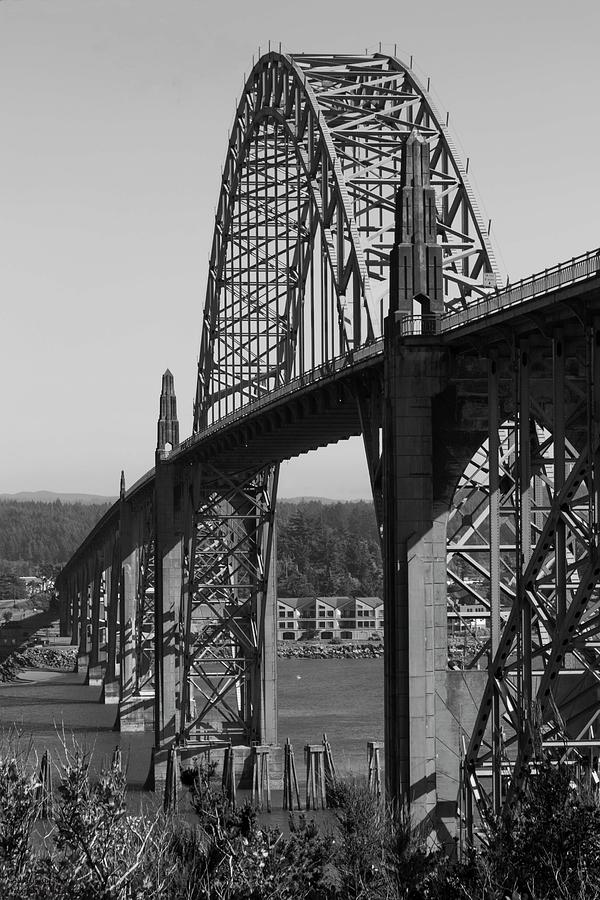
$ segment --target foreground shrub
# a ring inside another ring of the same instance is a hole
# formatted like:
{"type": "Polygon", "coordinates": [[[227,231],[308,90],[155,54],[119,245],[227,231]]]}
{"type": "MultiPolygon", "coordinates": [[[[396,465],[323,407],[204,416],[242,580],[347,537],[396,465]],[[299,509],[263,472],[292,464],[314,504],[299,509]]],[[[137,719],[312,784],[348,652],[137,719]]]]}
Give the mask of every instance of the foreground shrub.
{"type": "Polygon", "coordinates": [[[17,740],[11,740],[12,747],[0,759],[0,870],[5,879],[19,877],[26,867],[29,861],[31,837],[38,814],[37,794],[39,782],[36,776],[30,772],[28,762],[31,751],[29,747],[25,752],[19,746],[17,740]]]}
{"type": "Polygon", "coordinates": [[[214,769],[201,767],[184,772],[195,816],[193,825],[161,813],[133,815],[126,808],[126,780],[118,765],[112,765],[93,781],[89,772],[90,756],[74,743],[59,770],[59,783],[49,821],[41,820],[40,784],[28,753],[11,748],[0,754],[0,897],[4,900],[177,900],[457,900],[593,900],[600,897],[600,811],[595,799],[574,788],[567,769],[544,765],[530,782],[517,811],[496,825],[490,849],[459,863],[428,847],[414,833],[406,816],[380,802],[370,793],[364,780],[349,778],[329,787],[335,806],[329,826],[318,826],[302,814],[291,818],[289,835],[258,824],[255,810],[247,802],[235,811],[213,781],[214,769]]]}
{"type": "Polygon", "coordinates": [[[64,764],[59,790],[59,798],[53,818],[55,828],[52,837],[56,851],[55,870],[61,889],[74,897],[85,896],[113,897],[126,896],[126,890],[142,863],[147,844],[151,841],[157,820],[142,820],[126,815],[126,779],[119,766],[114,764],[107,770],[102,771],[97,781],[92,784],[89,777],[89,755],[76,748],[64,764]]]}
{"type": "Polygon", "coordinates": [[[194,897],[233,900],[260,900],[270,898],[281,900],[304,897],[322,900],[337,896],[338,872],[332,862],[335,840],[301,815],[297,823],[292,819],[288,839],[276,828],[259,828],[255,809],[247,802],[234,810],[221,790],[212,788],[214,767],[205,768],[201,764],[192,774],[186,773],[186,781],[192,786],[192,804],[198,818],[194,890],[194,897]],[[198,861],[198,846],[202,859],[198,861]]]}
{"type": "Polygon", "coordinates": [[[514,891],[525,897],[540,898],[600,898],[600,810],[597,799],[571,782],[571,773],[568,766],[554,766],[544,762],[539,764],[537,774],[530,778],[519,806],[498,823],[490,847],[483,859],[490,881],[509,894],[514,891]]]}

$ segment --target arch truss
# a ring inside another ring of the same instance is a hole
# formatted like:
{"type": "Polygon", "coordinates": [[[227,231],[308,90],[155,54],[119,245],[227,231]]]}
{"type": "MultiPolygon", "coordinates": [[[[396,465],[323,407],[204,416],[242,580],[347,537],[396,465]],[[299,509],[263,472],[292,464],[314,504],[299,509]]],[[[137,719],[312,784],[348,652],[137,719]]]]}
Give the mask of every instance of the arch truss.
{"type": "Polygon", "coordinates": [[[398,59],[384,55],[284,55],[271,52],[261,58],[251,72],[235,114],[218,201],[203,322],[195,411],[195,432],[218,421],[302,375],[379,339],[389,304],[389,256],[394,242],[396,194],[401,182],[403,150],[409,135],[415,132],[428,143],[436,205],[437,237],[441,247],[445,305],[449,312],[469,306],[497,284],[497,272],[490,241],[461,160],[445,123],[414,73],[398,59]]]}

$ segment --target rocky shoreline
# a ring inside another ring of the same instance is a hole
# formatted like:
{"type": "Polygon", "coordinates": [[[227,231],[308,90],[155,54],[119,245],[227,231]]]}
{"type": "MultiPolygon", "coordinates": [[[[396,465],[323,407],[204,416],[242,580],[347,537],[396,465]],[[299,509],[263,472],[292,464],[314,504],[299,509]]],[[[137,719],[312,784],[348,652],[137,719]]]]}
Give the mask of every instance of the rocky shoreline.
{"type": "MultiPolygon", "coordinates": [[[[0,683],[15,681],[21,670],[29,668],[38,669],[52,669],[65,672],[72,672],[76,670],[77,660],[77,648],[72,646],[63,647],[34,647],[21,651],[14,651],[0,666],[0,683]]],[[[344,644],[296,643],[279,642],[277,652],[278,658],[289,659],[368,659],[383,658],[384,649],[382,641],[367,644],[353,643],[344,644]]],[[[451,655],[449,659],[449,668],[463,668],[460,662],[454,660],[451,655]]]]}
{"type": "Polygon", "coordinates": [[[278,657],[290,659],[370,659],[384,657],[383,643],[377,642],[370,644],[323,644],[285,643],[279,642],[278,647],[278,657]]]}
{"type": "Polygon", "coordinates": [[[21,671],[28,668],[41,669],[52,669],[64,672],[75,672],[77,661],[77,647],[68,646],[58,648],[54,647],[32,647],[22,651],[14,651],[0,666],[0,683],[12,682],[18,678],[21,671]]]}

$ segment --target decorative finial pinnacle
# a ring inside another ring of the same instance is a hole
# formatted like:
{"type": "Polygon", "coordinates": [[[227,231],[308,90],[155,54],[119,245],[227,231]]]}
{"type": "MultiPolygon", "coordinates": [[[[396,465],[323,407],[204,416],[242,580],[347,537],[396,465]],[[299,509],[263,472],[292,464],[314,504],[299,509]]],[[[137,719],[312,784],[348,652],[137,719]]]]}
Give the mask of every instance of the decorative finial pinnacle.
{"type": "Polygon", "coordinates": [[[173,450],[179,443],[179,425],[177,417],[176,395],[174,389],[174,379],[171,371],[167,368],[162,377],[162,382],[159,411],[158,430],[157,451],[173,450]]]}

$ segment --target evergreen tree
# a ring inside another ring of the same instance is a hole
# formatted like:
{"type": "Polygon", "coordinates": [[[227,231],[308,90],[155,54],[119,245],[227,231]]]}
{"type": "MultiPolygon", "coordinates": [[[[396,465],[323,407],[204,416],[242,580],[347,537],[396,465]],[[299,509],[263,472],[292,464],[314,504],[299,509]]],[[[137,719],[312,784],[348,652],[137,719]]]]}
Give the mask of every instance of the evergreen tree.
{"type": "Polygon", "coordinates": [[[380,543],[372,504],[362,501],[330,504],[311,500],[298,502],[280,501],[277,508],[278,546],[278,592],[280,596],[382,596],[382,569],[380,543]]]}

